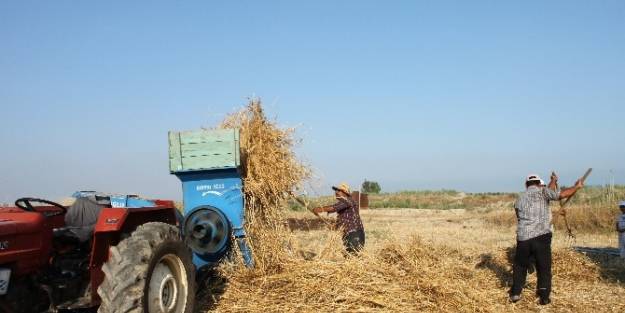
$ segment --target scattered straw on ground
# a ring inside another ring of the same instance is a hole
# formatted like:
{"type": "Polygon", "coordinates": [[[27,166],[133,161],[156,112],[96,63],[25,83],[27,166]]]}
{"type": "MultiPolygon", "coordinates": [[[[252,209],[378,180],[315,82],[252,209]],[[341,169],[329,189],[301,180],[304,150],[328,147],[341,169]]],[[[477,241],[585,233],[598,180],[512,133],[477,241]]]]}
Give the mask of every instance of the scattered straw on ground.
{"type": "MultiPolygon", "coordinates": [[[[228,283],[226,291],[219,299],[218,312],[403,312],[475,312],[534,311],[540,309],[533,294],[535,287],[535,275],[530,276],[523,300],[517,304],[507,303],[507,293],[511,279],[511,268],[510,261],[513,249],[505,249],[479,255],[467,255],[445,247],[428,245],[418,237],[414,237],[401,245],[395,240],[385,242],[375,249],[369,249],[359,258],[316,257],[308,260],[292,258],[285,266],[286,270],[270,274],[231,268],[226,272],[228,283]]],[[[625,289],[619,283],[607,281],[603,276],[604,269],[587,257],[567,249],[558,249],[554,251],[553,279],[554,283],[553,304],[545,309],[555,312],[623,312],[625,308],[625,289]]],[[[330,245],[335,249],[340,249],[340,245],[330,245]]],[[[624,266],[623,262],[612,266],[624,266]]]]}

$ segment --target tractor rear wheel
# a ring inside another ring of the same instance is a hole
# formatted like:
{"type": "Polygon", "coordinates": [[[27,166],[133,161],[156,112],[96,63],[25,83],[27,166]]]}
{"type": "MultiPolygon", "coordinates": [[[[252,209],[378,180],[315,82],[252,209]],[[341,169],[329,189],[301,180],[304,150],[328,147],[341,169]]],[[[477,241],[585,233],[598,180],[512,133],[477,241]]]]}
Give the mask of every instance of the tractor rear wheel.
{"type": "Polygon", "coordinates": [[[105,277],[103,282],[98,289],[98,293],[101,298],[99,313],[193,313],[195,290],[195,269],[192,262],[191,252],[181,239],[179,231],[175,226],[163,223],[153,222],[139,226],[128,238],[121,241],[117,246],[111,247],[109,260],[102,267],[105,277]]]}

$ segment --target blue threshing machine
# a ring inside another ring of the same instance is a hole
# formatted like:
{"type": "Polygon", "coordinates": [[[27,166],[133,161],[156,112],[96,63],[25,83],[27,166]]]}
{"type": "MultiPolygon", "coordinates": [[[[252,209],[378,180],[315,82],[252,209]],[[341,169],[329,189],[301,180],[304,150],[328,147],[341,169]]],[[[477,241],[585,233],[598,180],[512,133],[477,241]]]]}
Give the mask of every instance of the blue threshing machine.
{"type": "Polygon", "coordinates": [[[246,265],[253,266],[252,254],[246,241],[246,235],[244,227],[245,213],[243,186],[240,170],[241,162],[239,133],[238,129],[227,129],[225,130],[201,130],[178,132],[169,132],[169,158],[170,172],[178,177],[182,183],[184,207],[182,230],[186,244],[191,248],[194,254],[193,262],[198,269],[213,265],[229,253],[235,244],[240,250],[246,265]]]}

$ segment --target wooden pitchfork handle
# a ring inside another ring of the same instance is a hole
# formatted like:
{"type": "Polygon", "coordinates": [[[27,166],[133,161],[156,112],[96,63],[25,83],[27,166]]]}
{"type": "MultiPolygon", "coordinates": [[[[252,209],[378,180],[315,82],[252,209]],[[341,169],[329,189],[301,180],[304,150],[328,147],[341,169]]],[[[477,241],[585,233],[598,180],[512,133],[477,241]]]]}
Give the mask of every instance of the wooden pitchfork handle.
{"type": "Polygon", "coordinates": [[[308,203],[299,197],[295,197],[294,195],[294,199],[299,203],[305,207],[305,208],[316,216],[320,219],[327,223],[328,221],[312,209],[310,208],[308,203]]]}
{"type": "Polygon", "coordinates": [[[327,226],[331,228],[333,227],[332,223],[327,220],[329,219],[324,218],[317,213],[315,212],[311,209],[310,208],[307,202],[300,198],[295,196],[292,197],[296,200],[296,201],[302,205],[308,210],[313,213],[316,217],[323,221],[326,225],[327,226]]]}
{"type": "MultiPolygon", "coordinates": [[[[559,202],[560,204],[560,209],[559,214],[563,217],[565,225],[567,232],[568,237],[575,239],[575,235],[573,234],[572,230],[568,221],[568,216],[567,218],[566,210],[564,206],[565,204],[567,204],[560,200],[559,202]]],[[[557,181],[556,182],[556,189],[559,189],[557,181]]]]}
{"type": "MultiPolygon", "coordinates": [[[[589,168],[585,173],[580,179],[580,180],[583,184],[585,181],[591,173],[592,172],[592,168],[589,168]]],[[[570,200],[576,194],[577,190],[571,195],[571,196],[564,200],[564,202],[561,201],[560,204],[561,208],[567,205],[570,200]]]]}
{"type": "Polygon", "coordinates": [[[316,216],[320,218],[321,218],[318,213],[315,212],[311,209],[310,208],[307,202],[306,202],[302,199],[299,197],[294,196],[294,199],[299,203],[305,207],[303,208],[305,208],[311,212],[316,216]]]}
{"type": "MultiPolygon", "coordinates": [[[[576,193],[577,189],[573,194],[564,201],[560,201],[560,215],[562,215],[564,219],[566,229],[567,229],[568,236],[574,239],[576,238],[574,234],[573,233],[567,218],[566,210],[565,206],[576,193]]],[[[585,173],[580,179],[583,183],[586,180],[592,171],[592,168],[589,168],[585,173]]],[[[556,181],[556,189],[558,189],[558,186],[556,181]]]]}

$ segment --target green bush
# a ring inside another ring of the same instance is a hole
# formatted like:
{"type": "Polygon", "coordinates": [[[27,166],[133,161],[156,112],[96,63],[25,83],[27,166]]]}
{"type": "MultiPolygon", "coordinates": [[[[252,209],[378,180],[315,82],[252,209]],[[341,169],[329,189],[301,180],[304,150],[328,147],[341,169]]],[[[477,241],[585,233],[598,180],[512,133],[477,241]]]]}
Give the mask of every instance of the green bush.
{"type": "Polygon", "coordinates": [[[361,187],[362,192],[370,194],[378,194],[381,192],[381,188],[379,184],[378,183],[373,181],[369,181],[365,180],[362,184],[362,189],[361,187]]]}

